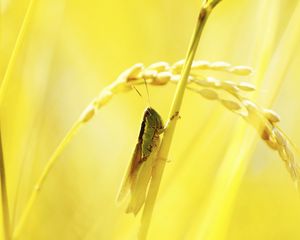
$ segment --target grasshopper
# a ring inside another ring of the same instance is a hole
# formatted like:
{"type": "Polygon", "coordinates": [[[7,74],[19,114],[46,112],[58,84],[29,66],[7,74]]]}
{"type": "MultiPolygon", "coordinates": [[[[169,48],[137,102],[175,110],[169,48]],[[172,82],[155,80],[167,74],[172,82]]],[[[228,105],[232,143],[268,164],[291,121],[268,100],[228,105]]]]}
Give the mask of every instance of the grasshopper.
{"type": "Polygon", "coordinates": [[[160,144],[160,135],[164,130],[164,125],[161,117],[153,108],[149,107],[145,110],[144,114],[137,143],[130,163],[127,170],[126,174],[121,185],[120,191],[118,195],[117,202],[121,201],[130,193],[130,201],[127,208],[126,213],[132,213],[136,215],[144,204],[147,192],[148,185],[151,180],[152,171],[160,144]]]}

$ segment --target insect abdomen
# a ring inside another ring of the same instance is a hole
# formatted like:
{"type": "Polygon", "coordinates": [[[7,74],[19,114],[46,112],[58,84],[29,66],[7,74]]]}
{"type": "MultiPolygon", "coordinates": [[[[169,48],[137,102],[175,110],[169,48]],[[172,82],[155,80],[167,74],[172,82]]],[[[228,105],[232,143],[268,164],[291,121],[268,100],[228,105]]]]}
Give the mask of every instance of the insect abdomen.
{"type": "Polygon", "coordinates": [[[142,158],[146,158],[151,154],[153,142],[153,138],[155,134],[155,129],[152,128],[148,126],[148,128],[146,125],[145,131],[143,136],[142,151],[142,158]]]}

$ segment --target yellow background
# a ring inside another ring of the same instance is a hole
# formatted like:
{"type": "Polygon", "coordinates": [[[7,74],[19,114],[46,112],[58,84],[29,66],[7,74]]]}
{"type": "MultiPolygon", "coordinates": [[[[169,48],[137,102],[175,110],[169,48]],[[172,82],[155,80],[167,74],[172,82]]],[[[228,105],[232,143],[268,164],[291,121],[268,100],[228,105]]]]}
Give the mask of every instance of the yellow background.
{"type": "MultiPolygon", "coordinates": [[[[159,0],[127,1],[40,0],[34,2],[7,83],[3,105],[1,109],[1,127],[7,176],[10,210],[14,218],[13,227],[17,224],[36,181],[51,154],[85,107],[103,88],[115,80],[121,72],[135,63],[141,62],[147,65],[158,61],[176,62],[184,57],[201,5],[200,1],[159,0]]],[[[300,239],[300,201],[291,179],[277,153],[269,149],[258,137],[254,129],[216,102],[210,102],[191,92],[186,92],[169,159],[167,164],[154,213],[149,239],[216,239],[220,240],[257,239],[271,240],[282,239],[300,239]]],[[[116,206],[115,199],[122,177],[137,140],[143,110],[148,104],[145,90],[142,85],[139,89],[143,94],[143,100],[133,91],[115,96],[109,104],[99,111],[94,119],[81,129],[59,158],[45,183],[20,235],[20,239],[30,240],[77,239],[134,239],[139,226],[139,219],[124,213],[125,205],[116,206]]],[[[300,38],[293,24],[300,22],[300,1],[296,0],[224,0],[211,15],[203,34],[196,58],[214,61],[225,61],[237,65],[248,65],[254,68],[254,74],[246,79],[208,72],[208,75],[224,79],[249,81],[257,85],[256,93],[249,95],[253,101],[266,107],[271,107],[281,115],[281,127],[296,145],[300,146],[299,70],[300,58],[300,38]]],[[[3,79],[30,0],[1,0],[1,42],[0,79],[3,79]]],[[[151,105],[166,119],[174,91],[174,85],[159,87],[149,87],[151,105]]]]}

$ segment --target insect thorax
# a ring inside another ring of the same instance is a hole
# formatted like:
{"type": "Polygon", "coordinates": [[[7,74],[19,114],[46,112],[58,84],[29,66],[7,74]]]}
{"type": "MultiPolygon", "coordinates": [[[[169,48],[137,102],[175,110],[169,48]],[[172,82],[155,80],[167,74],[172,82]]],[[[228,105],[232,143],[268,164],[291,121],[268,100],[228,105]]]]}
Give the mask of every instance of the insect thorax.
{"type": "Polygon", "coordinates": [[[145,160],[151,153],[155,147],[157,147],[159,139],[159,133],[163,126],[162,120],[160,116],[155,110],[151,108],[147,108],[145,112],[144,119],[144,130],[142,136],[142,158],[145,160]]]}

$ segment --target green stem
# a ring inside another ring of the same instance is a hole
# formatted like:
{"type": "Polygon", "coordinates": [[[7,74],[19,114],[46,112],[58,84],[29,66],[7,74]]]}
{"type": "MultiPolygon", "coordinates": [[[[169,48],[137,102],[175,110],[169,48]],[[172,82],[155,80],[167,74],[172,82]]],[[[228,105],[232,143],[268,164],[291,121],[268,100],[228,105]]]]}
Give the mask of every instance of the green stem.
{"type": "Polygon", "coordinates": [[[155,203],[157,196],[165,165],[166,159],[168,159],[168,156],[174,133],[181,105],[183,100],[184,94],[185,89],[188,82],[188,78],[191,68],[192,64],[202,32],[209,15],[213,9],[221,0],[215,0],[210,3],[204,2],[205,3],[202,7],[199,15],[197,23],[187,54],[184,66],[183,67],[180,80],[177,86],[176,92],[174,96],[168,119],[170,119],[164,134],[158,155],[157,159],[157,163],[154,170],[153,170],[151,183],[150,184],[141,221],[141,227],[139,233],[139,239],[143,240],[147,238],[149,228],[155,203]]]}

